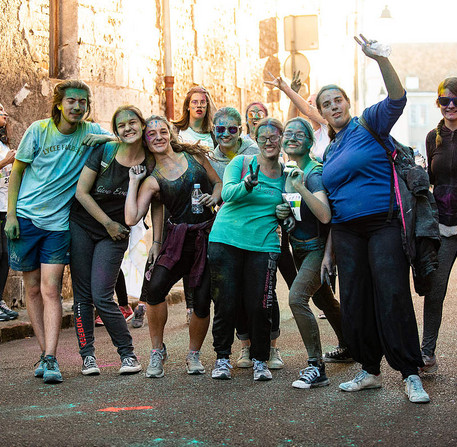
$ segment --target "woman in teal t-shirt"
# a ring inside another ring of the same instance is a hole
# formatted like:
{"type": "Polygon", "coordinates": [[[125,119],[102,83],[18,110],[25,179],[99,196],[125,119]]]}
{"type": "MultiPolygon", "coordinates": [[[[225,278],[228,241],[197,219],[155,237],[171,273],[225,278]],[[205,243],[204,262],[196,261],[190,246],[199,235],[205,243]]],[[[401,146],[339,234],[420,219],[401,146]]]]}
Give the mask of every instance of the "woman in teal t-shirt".
{"type": "Polygon", "coordinates": [[[283,126],[277,119],[266,118],[259,122],[255,132],[255,137],[261,153],[252,157],[240,155],[234,158],[226,168],[222,193],[223,205],[218,213],[209,238],[210,242],[208,252],[211,274],[212,293],[215,304],[215,314],[213,324],[214,345],[217,356],[215,368],[211,376],[216,379],[231,379],[229,358],[233,341],[237,308],[243,305],[248,316],[251,345],[250,355],[254,365],[254,380],[270,380],[272,376],[267,366],[270,352],[271,311],[274,297],[277,263],[280,252],[280,241],[276,231],[278,223],[275,213],[276,206],[282,202],[282,192],[284,185],[283,170],[279,158],[283,126]]]}

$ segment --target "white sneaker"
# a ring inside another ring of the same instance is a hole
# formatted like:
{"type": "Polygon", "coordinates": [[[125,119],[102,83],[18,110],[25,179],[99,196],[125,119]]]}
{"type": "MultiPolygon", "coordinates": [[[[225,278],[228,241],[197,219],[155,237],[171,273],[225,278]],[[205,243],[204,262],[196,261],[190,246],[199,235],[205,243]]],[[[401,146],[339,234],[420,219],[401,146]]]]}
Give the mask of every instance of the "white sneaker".
{"type": "Polygon", "coordinates": [[[363,370],[357,374],[352,381],[342,383],[338,386],[341,390],[350,392],[359,391],[363,389],[373,389],[382,387],[382,378],[381,374],[377,375],[371,374],[364,370],[363,370]]]}
{"type": "Polygon", "coordinates": [[[422,384],[421,380],[418,375],[410,375],[404,380],[405,384],[405,391],[411,403],[426,403],[430,402],[429,396],[425,391],[422,384]]]}
{"type": "Polygon", "coordinates": [[[250,347],[248,346],[244,346],[241,351],[236,363],[237,367],[242,368],[249,368],[253,366],[253,362],[250,358],[250,347]]]}
{"type": "Polygon", "coordinates": [[[272,375],[268,368],[267,363],[268,362],[262,361],[257,361],[256,359],[252,359],[253,363],[254,377],[254,381],[267,381],[272,379],[272,375]]]}
{"type": "Polygon", "coordinates": [[[205,374],[205,369],[201,362],[199,358],[200,352],[201,351],[189,351],[189,352],[186,358],[186,369],[188,374],[191,375],[205,374]]]}
{"type": "Polygon", "coordinates": [[[280,353],[279,348],[271,347],[270,350],[270,357],[268,363],[268,368],[273,369],[282,369],[284,366],[284,362],[282,358],[280,353]]]}
{"type": "Polygon", "coordinates": [[[223,358],[221,359],[217,359],[215,363],[215,367],[212,372],[212,378],[215,379],[223,380],[227,380],[231,379],[231,374],[230,369],[232,369],[232,366],[228,358],[223,358]]]}
{"type": "Polygon", "coordinates": [[[132,374],[140,372],[142,370],[142,366],[141,365],[136,358],[137,357],[127,357],[123,359],[122,360],[121,368],[119,370],[119,374],[123,375],[124,374],[132,374]]]}

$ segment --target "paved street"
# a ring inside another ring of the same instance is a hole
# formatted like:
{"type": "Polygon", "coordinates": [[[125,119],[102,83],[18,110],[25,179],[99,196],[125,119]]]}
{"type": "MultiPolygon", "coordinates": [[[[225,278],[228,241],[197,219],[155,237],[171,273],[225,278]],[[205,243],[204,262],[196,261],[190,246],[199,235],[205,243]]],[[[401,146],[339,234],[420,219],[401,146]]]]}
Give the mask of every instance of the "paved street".
{"type": "MultiPolygon", "coordinates": [[[[74,329],[62,330],[58,357],[65,381],[59,385],[44,385],[42,381],[33,377],[33,365],[40,355],[34,338],[0,344],[1,355],[0,374],[2,384],[0,398],[1,444],[7,446],[224,446],[354,446],[371,445],[406,446],[457,446],[456,414],[457,376],[455,317],[457,310],[455,286],[451,288],[445,305],[443,326],[439,344],[439,373],[425,378],[424,384],[432,399],[429,405],[413,405],[406,399],[400,374],[383,365],[384,389],[342,394],[338,389],[338,383],[351,379],[358,370],[358,365],[328,365],[327,372],[331,382],[329,387],[310,390],[292,389],[291,384],[304,364],[304,350],[287,304],[287,291],[282,281],[279,287],[282,317],[280,345],[286,365],[285,369],[273,372],[272,382],[253,383],[251,370],[234,369],[232,381],[214,381],[209,376],[215,357],[209,335],[202,350],[202,360],[207,369],[205,376],[187,376],[184,363],[188,339],[184,304],[171,306],[166,335],[166,343],[170,357],[166,365],[166,376],[161,379],[146,379],[143,373],[132,376],[118,376],[119,359],[104,328],[96,328],[97,360],[102,371],[101,376],[85,377],[80,374],[81,360],[78,354],[74,329]]],[[[137,353],[145,369],[148,361],[149,340],[147,327],[131,330],[137,353]]],[[[324,349],[328,350],[337,341],[326,320],[319,320],[324,349]]],[[[416,297],[415,302],[420,323],[422,298],[416,297]]],[[[235,353],[240,348],[236,342],[235,353]]]]}

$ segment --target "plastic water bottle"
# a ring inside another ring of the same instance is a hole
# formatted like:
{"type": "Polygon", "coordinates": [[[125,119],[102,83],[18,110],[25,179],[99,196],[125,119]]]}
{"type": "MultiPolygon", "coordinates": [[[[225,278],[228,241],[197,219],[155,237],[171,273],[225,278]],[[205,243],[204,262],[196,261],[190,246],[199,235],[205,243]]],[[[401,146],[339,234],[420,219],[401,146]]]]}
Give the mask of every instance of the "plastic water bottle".
{"type": "Polygon", "coordinates": [[[370,45],[370,47],[375,54],[379,56],[386,57],[386,58],[390,56],[391,52],[391,48],[389,45],[383,44],[376,42],[375,42],[370,45]]]}
{"type": "Polygon", "coordinates": [[[194,184],[194,188],[191,195],[191,205],[192,213],[195,214],[202,214],[203,212],[203,205],[199,203],[199,201],[202,195],[202,192],[200,188],[200,184],[194,184]]]}

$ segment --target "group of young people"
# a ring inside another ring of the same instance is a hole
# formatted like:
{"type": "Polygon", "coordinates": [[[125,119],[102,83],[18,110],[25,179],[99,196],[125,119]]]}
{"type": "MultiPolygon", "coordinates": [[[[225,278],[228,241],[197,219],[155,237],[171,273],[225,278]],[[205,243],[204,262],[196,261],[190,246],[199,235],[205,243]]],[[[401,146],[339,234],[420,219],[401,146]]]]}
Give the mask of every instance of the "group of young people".
{"type": "MultiPolygon", "coordinates": [[[[278,267],[290,288],[289,303],[309,358],[292,386],[305,389],[329,385],[324,363],[357,361],[363,367],[353,380],[338,385],[345,392],[382,387],[381,357],[402,374],[410,402],[427,403],[430,398],[423,388],[418,371],[433,372],[437,369],[435,351],[447,283],[457,252],[456,176],[453,169],[457,115],[457,78],[448,78],[439,85],[437,103],[444,118],[427,137],[428,168],[439,210],[442,243],[439,268],[431,275],[432,292],[425,297],[424,334],[421,351],[409,282],[409,265],[402,248],[401,227],[396,204],[391,217],[391,168],[384,149],[350,112],[350,100],[342,88],[327,84],[308,102],[297,93],[297,78],[290,87],[280,78],[265,82],[283,91],[306,119],[293,113],[285,124],[268,116],[268,109],[260,102],[251,103],[246,110],[247,135],[242,135],[242,115],[230,106],[215,111],[210,94],[202,87],[193,87],[186,96],[182,117],[173,124],[160,115],[144,119],[140,110],[133,106],[120,106],[112,116],[112,134],[85,120],[90,112],[91,90],[83,81],[69,80],[55,86],[51,118],[35,122],[27,130],[16,152],[3,154],[6,166],[15,158],[9,179],[8,210],[5,228],[10,268],[24,272],[27,309],[42,353],[34,374],[50,384],[63,381],[56,357],[61,315],[60,288],[64,266],[70,263],[73,284],[75,327],[85,375],[99,374],[94,347],[94,306],[121,358],[120,374],[138,373],[142,368],[136,357],[127,323],[113,297],[121,262],[128,243],[129,227],[138,223],[151,209],[153,242],[146,267],[139,309],[146,313],[152,347],[145,377],[163,378],[167,351],[163,338],[168,313],[166,297],[173,285],[184,277],[192,300],[186,368],[189,374],[205,374],[199,353],[209,327],[211,302],[215,303],[212,333],[216,359],[211,378],[230,380],[232,347],[236,331],[243,347],[236,366],[252,367],[255,381],[271,380],[271,370],[285,366],[277,346],[280,319],[275,287],[278,267]],[[311,298],[328,320],[339,340],[336,350],[323,355],[318,325],[309,304],[311,298]],[[338,268],[341,309],[331,290],[335,264],[338,268]],[[285,190],[286,182],[296,195],[291,203],[285,190]],[[295,163],[285,173],[284,158],[295,163]],[[324,140],[323,129],[328,130],[329,144],[324,140]],[[192,198],[195,188],[201,189],[198,198],[192,198]]],[[[363,111],[364,122],[392,148],[390,132],[406,105],[406,93],[388,58],[377,55],[370,40],[358,40],[363,52],[378,63],[389,96],[363,111]]],[[[0,127],[8,115],[0,108],[0,127]]],[[[2,240],[2,263],[6,253],[2,240]]]]}

